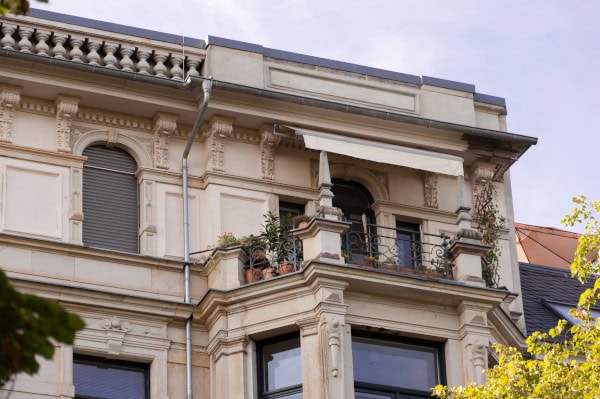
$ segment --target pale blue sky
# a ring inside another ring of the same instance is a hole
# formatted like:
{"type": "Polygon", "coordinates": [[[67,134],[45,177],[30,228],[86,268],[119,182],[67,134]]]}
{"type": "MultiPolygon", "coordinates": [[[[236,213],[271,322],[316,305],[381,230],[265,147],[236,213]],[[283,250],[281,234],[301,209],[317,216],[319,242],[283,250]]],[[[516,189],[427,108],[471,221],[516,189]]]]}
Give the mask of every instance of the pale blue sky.
{"type": "Polygon", "coordinates": [[[259,44],[268,47],[418,75],[424,75],[475,84],[478,92],[506,98],[508,109],[508,128],[509,132],[539,137],[539,144],[528,151],[511,170],[516,221],[543,226],[561,227],[559,221],[571,207],[570,197],[581,192],[591,199],[600,199],[600,188],[595,171],[600,133],[596,121],[600,106],[596,91],[600,89],[600,25],[597,21],[600,11],[600,3],[592,0],[575,2],[552,0],[411,0],[173,0],[165,1],[145,0],[51,0],[48,4],[32,2],[33,7],[73,15],[199,38],[212,35],[259,44]]]}

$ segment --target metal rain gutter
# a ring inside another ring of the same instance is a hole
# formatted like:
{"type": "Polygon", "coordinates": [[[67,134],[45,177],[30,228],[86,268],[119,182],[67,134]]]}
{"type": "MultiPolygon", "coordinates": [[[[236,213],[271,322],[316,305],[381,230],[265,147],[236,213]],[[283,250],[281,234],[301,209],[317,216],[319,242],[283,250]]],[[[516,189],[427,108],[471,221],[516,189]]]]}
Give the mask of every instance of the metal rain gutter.
{"type": "Polygon", "coordinates": [[[372,109],[351,104],[318,99],[242,85],[221,81],[214,81],[213,86],[214,90],[220,90],[263,98],[288,102],[300,105],[309,106],[345,113],[404,123],[430,128],[448,130],[458,132],[466,135],[498,140],[506,142],[519,143],[529,146],[537,144],[537,138],[529,136],[515,134],[507,132],[464,125],[448,122],[440,121],[409,115],[372,109]]]}
{"type": "MultiPolygon", "coordinates": [[[[202,85],[204,94],[203,101],[195,121],[182,156],[183,214],[184,240],[184,278],[185,292],[184,303],[191,303],[190,290],[190,245],[189,241],[188,180],[188,156],[194,141],[194,139],[198,132],[211,95],[212,83],[212,78],[203,80],[202,85]]],[[[185,325],[186,337],[186,370],[187,392],[187,399],[192,399],[192,360],[191,327],[193,317],[193,313],[186,321],[185,325]]]]}

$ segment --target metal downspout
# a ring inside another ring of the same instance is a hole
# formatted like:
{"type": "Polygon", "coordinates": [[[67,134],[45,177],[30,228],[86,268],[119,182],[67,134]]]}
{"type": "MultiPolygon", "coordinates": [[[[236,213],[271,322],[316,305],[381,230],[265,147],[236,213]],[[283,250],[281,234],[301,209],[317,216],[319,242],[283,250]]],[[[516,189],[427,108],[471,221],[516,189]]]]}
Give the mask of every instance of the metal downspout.
{"type": "MultiPolygon", "coordinates": [[[[211,95],[212,83],[212,78],[210,77],[202,82],[204,95],[202,104],[195,121],[182,156],[183,204],[184,249],[184,282],[185,290],[184,303],[191,303],[190,288],[190,257],[188,199],[188,156],[200,126],[211,95]]],[[[192,399],[192,354],[191,331],[191,326],[193,315],[190,315],[185,324],[186,342],[186,367],[187,399],[192,399]]]]}

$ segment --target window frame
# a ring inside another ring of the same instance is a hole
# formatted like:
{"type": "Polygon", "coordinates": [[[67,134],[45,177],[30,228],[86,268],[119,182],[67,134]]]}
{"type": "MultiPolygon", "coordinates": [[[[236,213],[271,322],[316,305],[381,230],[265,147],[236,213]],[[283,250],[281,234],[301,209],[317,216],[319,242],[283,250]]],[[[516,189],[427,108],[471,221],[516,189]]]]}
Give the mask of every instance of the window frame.
{"type": "Polygon", "coordinates": [[[79,395],[76,393],[75,374],[75,363],[99,366],[104,366],[111,369],[134,370],[143,372],[144,378],[144,399],[150,399],[150,364],[135,362],[124,360],[114,360],[101,357],[79,354],[73,354],[73,373],[74,399],[104,399],[104,397],[85,395],[79,395]]]}
{"type": "MultiPolygon", "coordinates": [[[[392,343],[401,346],[426,348],[435,352],[436,366],[436,384],[446,385],[446,374],[444,350],[444,342],[427,341],[392,335],[373,334],[362,331],[353,331],[352,338],[353,369],[357,369],[354,366],[354,339],[359,338],[382,342],[383,343],[392,343]]],[[[355,377],[354,383],[355,397],[357,392],[373,395],[381,395],[382,398],[404,399],[423,398],[431,398],[431,391],[424,391],[407,388],[364,382],[357,382],[355,377]]]]}
{"type": "Polygon", "coordinates": [[[301,341],[299,332],[295,332],[270,338],[256,342],[257,364],[257,381],[258,399],[285,398],[292,394],[303,394],[303,387],[302,383],[267,391],[267,364],[264,358],[265,352],[264,350],[266,346],[293,340],[297,342],[297,346],[300,350],[300,367],[302,370],[302,354],[301,341]]]}

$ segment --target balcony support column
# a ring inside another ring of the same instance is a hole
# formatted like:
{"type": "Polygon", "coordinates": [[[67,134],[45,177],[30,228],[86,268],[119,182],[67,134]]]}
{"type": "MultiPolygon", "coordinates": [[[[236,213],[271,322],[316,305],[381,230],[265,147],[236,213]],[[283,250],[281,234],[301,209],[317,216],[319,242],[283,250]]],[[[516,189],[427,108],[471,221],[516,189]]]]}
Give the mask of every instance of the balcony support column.
{"type": "Polygon", "coordinates": [[[485,282],[483,279],[481,261],[481,257],[489,251],[490,246],[481,243],[481,233],[471,230],[461,229],[453,241],[449,249],[449,254],[454,266],[453,274],[455,280],[465,282],[470,284],[485,287],[485,282]]]}

